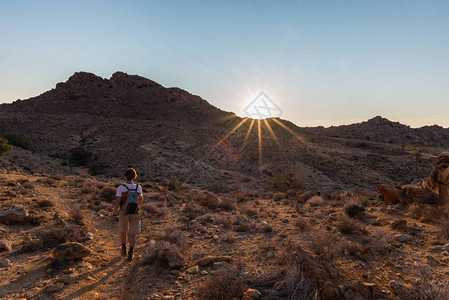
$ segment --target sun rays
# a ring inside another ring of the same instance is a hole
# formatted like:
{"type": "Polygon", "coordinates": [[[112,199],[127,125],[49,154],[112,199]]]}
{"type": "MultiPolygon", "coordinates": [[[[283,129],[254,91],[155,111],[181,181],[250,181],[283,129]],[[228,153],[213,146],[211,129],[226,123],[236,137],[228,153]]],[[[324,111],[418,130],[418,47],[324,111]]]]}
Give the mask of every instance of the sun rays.
{"type": "Polygon", "coordinates": [[[233,162],[237,162],[245,152],[252,153],[255,149],[257,152],[257,156],[259,171],[262,169],[264,158],[264,148],[271,145],[276,145],[276,151],[282,151],[283,143],[279,140],[281,135],[285,141],[285,135],[278,131],[280,129],[288,133],[296,143],[302,142],[302,138],[292,129],[277,118],[253,119],[246,117],[242,119],[234,115],[231,117],[227,117],[221,121],[234,123],[238,122],[235,126],[231,124],[221,139],[220,137],[213,148],[220,156],[224,160],[231,158],[233,162]]]}

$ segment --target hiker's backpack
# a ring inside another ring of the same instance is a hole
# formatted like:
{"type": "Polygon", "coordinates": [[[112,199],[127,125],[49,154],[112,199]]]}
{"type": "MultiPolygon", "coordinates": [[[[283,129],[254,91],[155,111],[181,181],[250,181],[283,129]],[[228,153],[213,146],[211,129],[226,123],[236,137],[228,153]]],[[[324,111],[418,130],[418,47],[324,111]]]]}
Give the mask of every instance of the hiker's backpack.
{"type": "Polygon", "coordinates": [[[138,193],[137,191],[139,186],[136,183],[136,188],[134,189],[130,189],[126,184],[124,185],[128,191],[122,194],[122,201],[123,205],[122,205],[121,209],[124,209],[126,215],[127,214],[134,214],[138,213],[139,209],[138,200],[138,193]]]}

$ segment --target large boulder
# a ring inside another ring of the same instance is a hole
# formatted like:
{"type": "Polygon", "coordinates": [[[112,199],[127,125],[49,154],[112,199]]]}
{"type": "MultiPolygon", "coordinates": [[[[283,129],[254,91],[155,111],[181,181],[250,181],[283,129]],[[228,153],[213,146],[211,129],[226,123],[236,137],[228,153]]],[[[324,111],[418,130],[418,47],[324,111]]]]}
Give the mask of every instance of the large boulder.
{"type": "Polygon", "coordinates": [[[86,257],[92,253],[91,249],[80,243],[74,242],[68,242],[58,246],[53,252],[53,257],[57,259],[63,259],[67,260],[83,258],[86,257]]]}
{"type": "Polygon", "coordinates": [[[416,203],[433,204],[437,200],[438,196],[431,190],[419,185],[404,185],[401,189],[405,195],[407,203],[416,203]]]}
{"type": "Polygon", "coordinates": [[[427,180],[423,182],[423,186],[437,194],[441,200],[445,200],[449,199],[449,152],[443,152],[438,155],[436,162],[436,165],[430,174],[427,180]]]}
{"type": "Polygon", "coordinates": [[[402,190],[403,189],[397,188],[399,187],[394,187],[384,184],[379,184],[378,183],[377,188],[379,192],[383,197],[384,201],[388,204],[392,204],[403,203],[405,202],[405,196],[402,190]]]}
{"type": "Polygon", "coordinates": [[[22,210],[10,209],[12,210],[7,210],[0,212],[0,223],[7,224],[24,224],[28,222],[28,211],[26,210],[22,210]]]}

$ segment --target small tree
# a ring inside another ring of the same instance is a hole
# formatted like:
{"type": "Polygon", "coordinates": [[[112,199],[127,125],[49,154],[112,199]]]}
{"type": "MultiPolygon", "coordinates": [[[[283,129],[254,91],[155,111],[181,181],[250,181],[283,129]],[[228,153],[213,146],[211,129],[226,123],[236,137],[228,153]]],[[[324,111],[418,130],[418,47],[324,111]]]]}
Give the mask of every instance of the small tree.
{"type": "Polygon", "coordinates": [[[268,181],[268,185],[272,188],[272,190],[280,192],[286,192],[290,189],[305,189],[306,185],[304,184],[302,179],[297,173],[292,170],[288,170],[283,173],[277,173],[275,174],[273,179],[268,181]]]}
{"type": "Polygon", "coordinates": [[[5,139],[7,139],[8,143],[13,146],[28,150],[30,147],[28,143],[28,142],[25,141],[22,136],[15,134],[7,134],[6,136],[5,134],[5,139]]]}
{"type": "Polygon", "coordinates": [[[12,150],[12,146],[8,145],[8,141],[6,139],[0,138],[0,155],[2,155],[11,150],[12,150]]]}
{"type": "Polygon", "coordinates": [[[73,148],[70,150],[71,154],[71,158],[73,162],[83,165],[87,164],[91,159],[93,154],[90,152],[81,147],[75,147],[77,148],[73,148]]]}

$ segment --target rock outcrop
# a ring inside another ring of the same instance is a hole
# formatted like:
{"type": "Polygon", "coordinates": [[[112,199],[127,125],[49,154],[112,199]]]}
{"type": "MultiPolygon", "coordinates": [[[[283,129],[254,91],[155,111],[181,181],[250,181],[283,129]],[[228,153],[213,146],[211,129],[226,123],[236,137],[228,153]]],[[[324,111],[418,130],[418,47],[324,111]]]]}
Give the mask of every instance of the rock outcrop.
{"type": "Polygon", "coordinates": [[[383,199],[387,203],[392,204],[396,204],[400,203],[405,204],[415,203],[432,204],[445,201],[449,199],[449,152],[441,152],[436,160],[436,165],[429,175],[427,179],[414,185],[392,186],[384,184],[378,184],[377,188],[383,199]]]}

